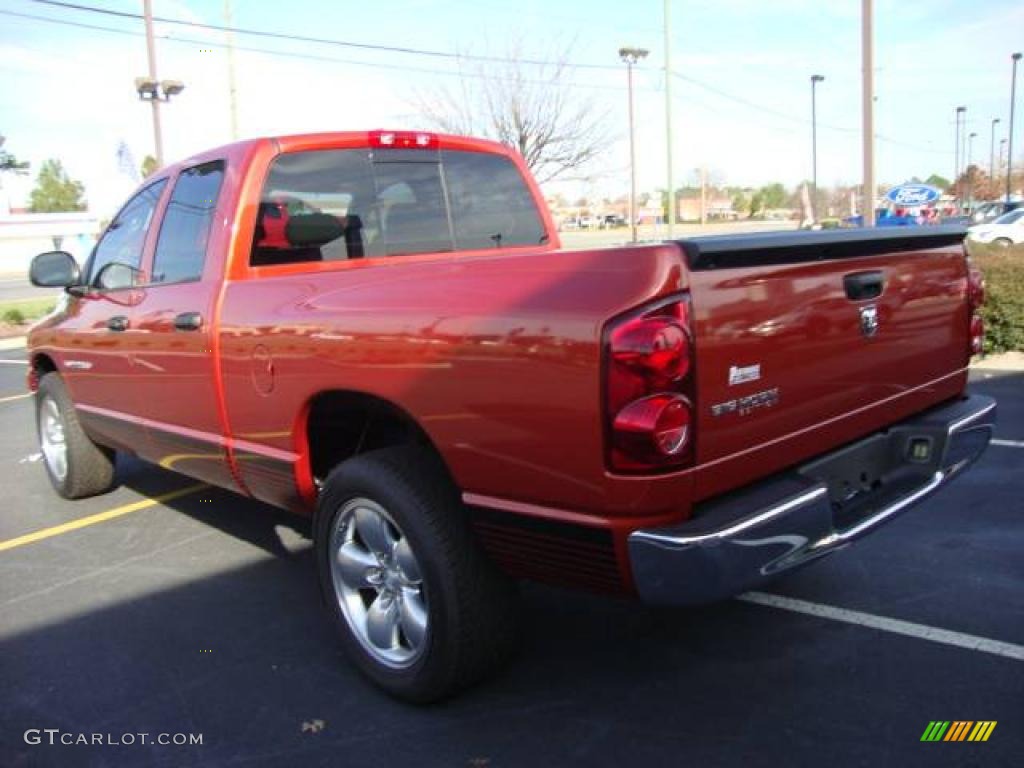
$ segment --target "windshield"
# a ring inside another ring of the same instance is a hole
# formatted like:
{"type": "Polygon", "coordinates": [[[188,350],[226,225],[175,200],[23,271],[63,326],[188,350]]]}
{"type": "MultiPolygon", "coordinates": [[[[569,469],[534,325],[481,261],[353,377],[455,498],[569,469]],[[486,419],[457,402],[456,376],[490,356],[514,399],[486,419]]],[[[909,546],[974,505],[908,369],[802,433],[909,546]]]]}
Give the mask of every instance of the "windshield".
{"type": "Polygon", "coordinates": [[[1024,217],[1024,209],[1017,209],[1004,214],[998,218],[994,220],[993,224],[1004,225],[1013,223],[1024,217]]]}
{"type": "Polygon", "coordinates": [[[261,194],[251,264],[258,265],[337,260],[540,245],[547,240],[544,224],[529,189],[515,164],[505,156],[469,151],[382,150],[348,149],[289,153],[276,158],[261,194]]]}

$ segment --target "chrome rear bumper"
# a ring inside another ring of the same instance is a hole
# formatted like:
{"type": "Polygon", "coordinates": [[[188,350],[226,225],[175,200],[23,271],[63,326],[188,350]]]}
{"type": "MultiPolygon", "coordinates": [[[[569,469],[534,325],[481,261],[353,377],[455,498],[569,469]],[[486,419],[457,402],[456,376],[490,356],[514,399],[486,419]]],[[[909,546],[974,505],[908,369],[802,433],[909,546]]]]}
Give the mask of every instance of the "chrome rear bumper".
{"type": "Polygon", "coordinates": [[[699,506],[690,520],[676,526],[633,531],[628,543],[635,584],[641,597],[648,602],[671,604],[697,604],[723,599],[755,586],[784,571],[798,567],[841,548],[888,521],[946,484],[981,455],[993,435],[997,402],[985,396],[972,396],[927,412],[792,470],[699,506]]]}

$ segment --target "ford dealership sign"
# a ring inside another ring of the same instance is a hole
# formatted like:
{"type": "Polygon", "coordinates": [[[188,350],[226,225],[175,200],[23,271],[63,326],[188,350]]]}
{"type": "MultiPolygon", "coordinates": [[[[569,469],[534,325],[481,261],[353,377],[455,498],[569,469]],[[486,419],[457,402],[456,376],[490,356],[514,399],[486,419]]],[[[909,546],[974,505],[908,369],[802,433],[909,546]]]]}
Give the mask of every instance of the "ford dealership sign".
{"type": "Polygon", "coordinates": [[[941,192],[932,186],[921,184],[904,184],[891,189],[886,193],[885,198],[892,203],[901,206],[920,206],[935,202],[940,198],[941,192]]]}

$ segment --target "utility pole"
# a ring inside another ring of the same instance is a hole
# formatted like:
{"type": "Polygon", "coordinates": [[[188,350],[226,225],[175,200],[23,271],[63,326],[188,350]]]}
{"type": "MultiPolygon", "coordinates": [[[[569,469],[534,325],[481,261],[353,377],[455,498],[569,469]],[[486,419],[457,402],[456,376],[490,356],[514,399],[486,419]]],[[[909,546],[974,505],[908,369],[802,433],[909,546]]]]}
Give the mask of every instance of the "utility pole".
{"type": "Polygon", "coordinates": [[[812,187],[811,210],[812,223],[817,222],[817,149],[816,126],[816,84],[825,80],[824,76],[820,75],[811,75],[812,105],[812,187]]]}
{"type": "MultiPolygon", "coordinates": [[[[144,17],[148,62],[148,76],[151,81],[157,82],[156,60],[152,12],[152,0],[143,0],[144,6],[144,17]]],[[[155,156],[158,168],[164,165],[163,144],[160,111],[160,98],[150,98],[152,114],[155,156]]]]}
{"type": "Polygon", "coordinates": [[[1017,64],[1023,56],[1019,51],[1011,55],[1012,63],[1011,92],[1008,132],[1007,175],[1006,180],[1006,202],[1010,202],[1012,191],[1012,173],[1013,159],[1012,155],[1013,149],[1014,123],[1017,64]]]}
{"type": "Polygon", "coordinates": [[[990,156],[990,171],[989,175],[990,179],[990,187],[994,192],[995,186],[996,173],[995,160],[995,137],[996,125],[1001,122],[999,118],[993,118],[991,122],[990,156]]]}
{"type": "Polygon", "coordinates": [[[630,148],[630,196],[629,201],[632,242],[636,243],[638,239],[637,222],[637,206],[636,160],[634,118],[633,77],[633,68],[638,61],[646,57],[650,51],[645,49],[624,47],[619,50],[620,57],[627,66],[629,140],[630,148]]]}
{"type": "Polygon", "coordinates": [[[875,223],[874,115],[874,101],[873,0],[862,0],[862,26],[863,108],[863,225],[874,227],[875,223]]]}
{"type": "Polygon", "coordinates": [[[235,55],[232,8],[232,0],[224,0],[224,17],[227,30],[227,46],[228,80],[231,140],[237,140],[239,135],[238,124],[237,94],[235,68],[235,55]]]}
{"type": "Polygon", "coordinates": [[[671,0],[664,0],[664,35],[665,57],[665,99],[666,121],[666,163],[668,194],[667,229],[667,237],[670,241],[674,236],[674,228],[677,210],[674,187],[673,162],[672,89],[671,44],[671,0]]]}

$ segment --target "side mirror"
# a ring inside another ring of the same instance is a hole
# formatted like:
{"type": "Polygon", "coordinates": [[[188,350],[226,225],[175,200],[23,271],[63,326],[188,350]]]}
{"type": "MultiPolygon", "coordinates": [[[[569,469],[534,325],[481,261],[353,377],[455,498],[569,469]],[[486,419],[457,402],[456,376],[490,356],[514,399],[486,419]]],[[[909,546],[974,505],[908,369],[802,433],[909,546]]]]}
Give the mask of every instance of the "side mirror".
{"type": "Polygon", "coordinates": [[[64,251],[52,251],[39,254],[32,260],[29,273],[29,278],[32,285],[39,287],[53,287],[68,288],[79,283],[80,271],[77,263],[71,255],[64,251]]]}
{"type": "Polygon", "coordinates": [[[101,268],[94,281],[94,286],[99,289],[107,291],[125,289],[135,287],[140,270],[129,265],[118,262],[110,262],[101,268]]]}

